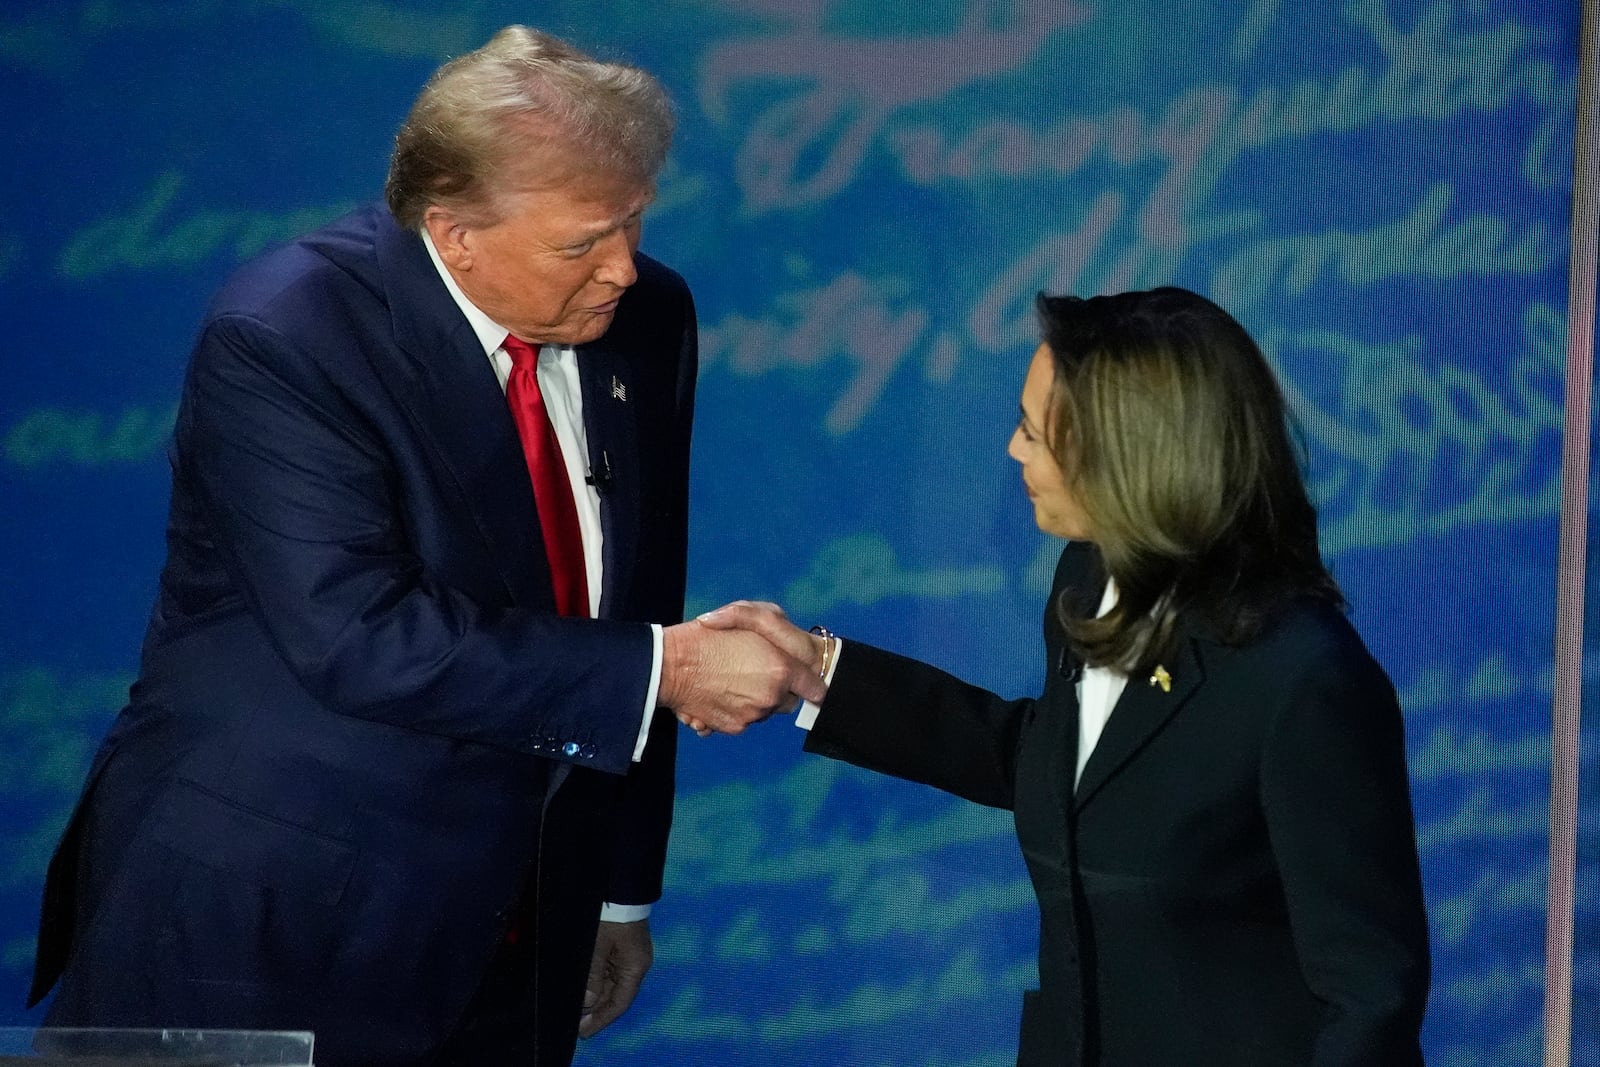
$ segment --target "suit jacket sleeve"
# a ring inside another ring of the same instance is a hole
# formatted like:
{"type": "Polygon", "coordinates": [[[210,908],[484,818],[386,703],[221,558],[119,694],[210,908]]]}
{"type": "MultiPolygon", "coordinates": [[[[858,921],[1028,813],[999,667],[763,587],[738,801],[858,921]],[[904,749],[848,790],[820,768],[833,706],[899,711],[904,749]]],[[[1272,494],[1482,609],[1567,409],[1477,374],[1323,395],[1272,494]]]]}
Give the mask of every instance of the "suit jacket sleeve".
{"type": "Polygon", "coordinates": [[[1008,701],[926,664],[851,639],[835,673],[820,714],[805,743],[806,750],[850,762],[868,769],[927,784],[981,804],[1010,809],[1013,802],[1017,742],[1022,724],[1035,705],[1032,699],[1008,701]]]}
{"type": "MultiPolygon", "coordinates": [[[[806,741],[805,750],[854,763],[864,768],[931,785],[984,805],[1013,809],[1020,733],[1036,713],[1038,699],[1007,700],[931,666],[851,639],[834,676],[820,713],[806,741]]],[[[1061,595],[1104,583],[1091,545],[1067,544],[1059,560],[1042,625],[1047,663],[1043,700],[1061,680],[1052,667],[1062,660],[1066,638],[1054,607],[1061,595]]]]}
{"type": "Polygon", "coordinates": [[[1418,1063],[1416,1041],[1426,1001],[1429,978],[1427,931],[1404,755],[1402,717],[1391,684],[1365,651],[1349,647],[1305,662],[1301,670],[1280,682],[1291,695],[1264,743],[1260,788],[1266,827],[1282,879],[1292,935],[1306,982],[1326,1007],[1312,1062],[1319,1067],[1418,1063]]]}
{"type": "Polygon", "coordinates": [[[205,513],[204,529],[239,595],[304,688],[329,710],[419,731],[561,759],[572,755],[550,750],[547,738],[582,738],[590,747],[585,764],[621,774],[630,764],[650,671],[651,637],[645,624],[572,619],[473,599],[431,574],[413,548],[410,527],[424,508],[438,508],[443,497],[415,483],[426,475],[396,468],[370,406],[383,400],[352,395],[311,352],[256,316],[231,312],[210,321],[197,344],[176,426],[176,477],[192,489],[205,513]]]}

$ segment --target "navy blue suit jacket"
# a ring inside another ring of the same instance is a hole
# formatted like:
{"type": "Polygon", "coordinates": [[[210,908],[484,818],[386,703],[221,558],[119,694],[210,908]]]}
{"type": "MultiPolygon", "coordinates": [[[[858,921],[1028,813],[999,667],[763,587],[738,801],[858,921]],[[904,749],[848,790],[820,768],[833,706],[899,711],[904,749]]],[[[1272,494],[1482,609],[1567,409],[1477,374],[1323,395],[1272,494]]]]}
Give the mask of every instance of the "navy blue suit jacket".
{"type": "Polygon", "coordinates": [[[605,561],[599,620],[558,618],[532,490],[506,402],[481,345],[440,280],[419,237],[373,206],[245,266],[216,297],[191,358],[175,430],[168,554],[131,698],[104,742],[48,875],[33,998],[61,979],[48,1021],[60,1025],[261,1027],[316,1030],[319,1065],[424,1063],[458,1020],[519,899],[535,898],[542,1029],[570,1048],[601,899],[642,904],[658,897],[670,816],[676,721],[657,713],[643,762],[631,764],[652,665],[650,622],[678,622],[684,598],[688,461],[696,360],[694,307],[682,279],[645,256],[604,338],[578,349],[591,466],[611,471],[601,499],[605,561]]]}

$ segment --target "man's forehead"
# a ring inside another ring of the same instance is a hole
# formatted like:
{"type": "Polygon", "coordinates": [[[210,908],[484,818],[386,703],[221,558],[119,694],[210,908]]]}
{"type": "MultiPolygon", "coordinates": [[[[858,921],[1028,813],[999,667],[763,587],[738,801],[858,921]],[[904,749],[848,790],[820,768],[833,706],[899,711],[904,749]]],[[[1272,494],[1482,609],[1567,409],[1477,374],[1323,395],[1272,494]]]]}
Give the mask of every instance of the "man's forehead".
{"type": "Polygon", "coordinates": [[[646,208],[656,197],[656,183],[591,172],[573,176],[563,181],[541,183],[512,194],[509,205],[512,211],[526,211],[546,215],[556,212],[570,224],[603,227],[617,225],[646,208]]]}

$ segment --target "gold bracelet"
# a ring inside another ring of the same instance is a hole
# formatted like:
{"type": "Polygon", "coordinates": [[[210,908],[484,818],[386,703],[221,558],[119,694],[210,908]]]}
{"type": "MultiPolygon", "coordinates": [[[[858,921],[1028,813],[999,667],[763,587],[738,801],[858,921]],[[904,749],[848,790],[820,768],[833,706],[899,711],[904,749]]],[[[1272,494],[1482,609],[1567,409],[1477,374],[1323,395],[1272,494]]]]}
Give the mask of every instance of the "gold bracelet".
{"type": "Polygon", "coordinates": [[[823,639],[822,664],[819,674],[823,679],[827,677],[836,653],[838,639],[825,627],[817,625],[810,628],[810,634],[819,636],[823,639]]]}

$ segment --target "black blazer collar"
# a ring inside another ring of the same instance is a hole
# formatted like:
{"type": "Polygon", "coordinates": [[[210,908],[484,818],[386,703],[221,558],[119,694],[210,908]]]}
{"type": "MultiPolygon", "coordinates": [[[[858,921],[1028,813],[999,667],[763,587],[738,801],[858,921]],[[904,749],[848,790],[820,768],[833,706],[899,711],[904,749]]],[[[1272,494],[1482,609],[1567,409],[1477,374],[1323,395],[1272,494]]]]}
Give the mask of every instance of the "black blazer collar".
{"type": "MultiPolygon", "coordinates": [[[[1081,810],[1109,779],[1129,763],[1190,698],[1205,678],[1203,646],[1206,642],[1205,632],[1190,615],[1180,617],[1174,655],[1146,677],[1130,677],[1090,756],[1073,793],[1073,808],[1081,810]],[[1159,671],[1164,671],[1169,688],[1163,686],[1159,671]]],[[[1064,554],[1053,597],[1065,596],[1068,613],[1077,618],[1091,615],[1098,609],[1108,576],[1101,555],[1092,545],[1070,546],[1064,554]]],[[[1069,783],[1076,770],[1079,708],[1074,684],[1069,690],[1073,711],[1070,744],[1071,761],[1066,770],[1069,783]]],[[[1063,640],[1060,669],[1076,681],[1081,678],[1082,664],[1063,640]]]]}
{"type": "Polygon", "coordinates": [[[1173,655],[1160,663],[1146,676],[1130,676],[1085,766],[1074,793],[1074,807],[1080,811],[1105,784],[1130,762],[1186,704],[1205,679],[1204,657],[1201,650],[1203,639],[1181,618],[1173,655]]]}

